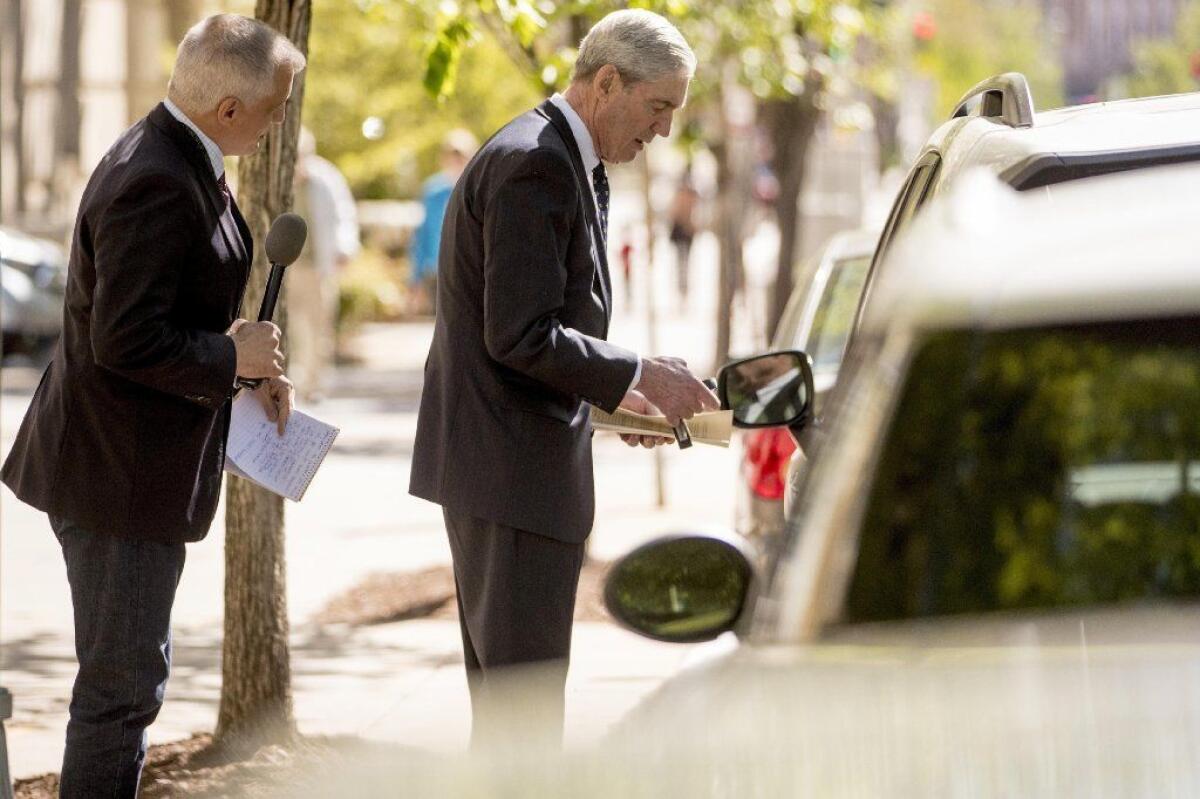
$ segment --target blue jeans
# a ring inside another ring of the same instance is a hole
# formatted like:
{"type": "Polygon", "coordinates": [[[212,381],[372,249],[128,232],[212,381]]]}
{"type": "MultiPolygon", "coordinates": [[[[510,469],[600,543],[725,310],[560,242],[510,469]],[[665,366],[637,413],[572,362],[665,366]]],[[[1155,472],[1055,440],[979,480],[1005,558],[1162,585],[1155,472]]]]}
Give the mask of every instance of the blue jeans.
{"type": "Polygon", "coordinates": [[[163,703],[171,656],[170,614],[185,558],[185,545],[123,539],[86,530],[54,516],[50,523],[62,547],[74,610],[76,655],[80,663],[71,698],[59,797],[135,797],[146,753],[146,728],[154,721],[163,703]]]}

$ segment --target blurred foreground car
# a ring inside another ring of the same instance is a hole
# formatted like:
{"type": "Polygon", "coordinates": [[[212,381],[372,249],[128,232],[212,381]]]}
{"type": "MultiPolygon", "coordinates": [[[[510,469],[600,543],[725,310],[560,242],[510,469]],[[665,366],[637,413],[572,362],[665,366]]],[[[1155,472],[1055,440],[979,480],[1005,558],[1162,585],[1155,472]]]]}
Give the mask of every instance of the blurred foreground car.
{"type": "MultiPolygon", "coordinates": [[[[846,348],[878,236],[878,231],[859,230],[835,234],[820,252],[806,276],[793,292],[777,327],[771,346],[772,351],[801,350],[811,356],[815,391],[814,414],[819,417],[826,394],[836,381],[837,372],[846,348]]],[[[750,430],[744,434],[738,505],[738,532],[751,539],[776,540],[784,527],[784,503],[789,465],[797,448],[795,439],[786,427],[771,426],[750,430]]]]}
{"type": "Polygon", "coordinates": [[[921,150],[901,188],[877,246],[872,271],[877,267],[893,242],[922,206],[954,183],[960,175],[982,167],[1018,191],[1028,191],[1086,178],[1156,166],[1200,161],[1200,93],[1140,98],[1037,111],[1027,78],[1016,72],[998,75],[978,83],[961,98],[948,120],[937,128],[921,150]]]}
{"type": "Polygon", "coordinates": [[[9,228],[0,228],[0,326],[3,332],[3,355],[17,352],[34,353],[47,349],[57,338],[61,331],[67,260],[63,249],[50,241],[27,235],[9,228]]]}
{"type": "MultiPolygon", "coordinates": [[[[608,607],[627,627],[659,641],[698,641],[736,630],[741,643],[665,683],[613,736],[644,780],[656,781],[662,795],[757,796],[1200,796],[1200,430],[1200,228],[1200,168],[1188,166],[1088,181],[1021,197],[982,175],[932,207],[902,241],[866,315],[820,457],[813,462],[786,532],[788,547],[766,572],[758,572],[739,538],[684,533],[646,544],[614,565],[605,588],[608,607]]],[[[757,363],[752,360],[722,369],[722,389],[737,417],[746,413],[757,363]]],[[[813,381],[808,373],[793,391],[806,407],[813,381]]]]}
{"type": "Polygon", "coordinates": [[[924,205],[972,169],[985,168],[1019,191],[1038,189],[1078,179],[1158,165],[1200,160],[1200,93],[1102,103],[1036,112],[1027,79],[1015,72],[986,79],[965,94],[948,119],[930,136],[901,187],[881,236],[860,232],[836,236],[823,252],[810,280],[799,283],[772,341],[772,350],[799,349],[813,357],[815,389],[813,422],[802,431],[777,427],[755,430],[745,435],[737,521],[738,532],[756,541],[776,541],[800,484],[804,459],[816,446],[826,398],[836,381],[841,359],[856,327],[864,296],[883,272],[884,257],[896,237],[905,230],[924,205]]]}
{"type": "MultiPolygon", "coordinates": [[[[1036,112],[1028,83],[1020,73],[1008,73],[985,80],[967,92],[947,120],[930,136],[900,190],[864,277],[846,285],[844,298],[838,302],[857,303],[846,335],[852,343],[874,284],[890,270],[886,256],[897,236],[907,229],[923,206],[973,170],[985,169],[1016,190],[1047,192],[1055,186],[1085,178],[1171,164],[1200,161],[1200,93],[1125,100],[1036,112]]],[[[785,516],[795,502],[803,479],[803,462],[820,447],[824,429],[821,421],[832,406],[827,400],[836,381],[837,366],[815,363],[817,395],[812,423],[791,433],[800,442],[787,465],[779,470],[786,484],[782,491],[785,516]]],[[[1090,215],[1087,197],[1079,197],[1072,208],[1056,208],[1053,213],[1090,215]]],[[[1005,247],[1022,234],[1016,229],[1007,237],[997,237],[997,246],[1005,247]]],[[[807,350],[806,344],[776,342],[776,349],[789,346],[807,350]]],[[[826,357],[825,352],[810,350],[815,362],[826,357]]],[[[845,338],[837,343],[843,354],[849,346],[845,338]]],[[[779,438],[787,435],[780,429],[767,434],[779,438]]],[[[1129,198],[1113,197],[1121,208],[1129,198]]]]}

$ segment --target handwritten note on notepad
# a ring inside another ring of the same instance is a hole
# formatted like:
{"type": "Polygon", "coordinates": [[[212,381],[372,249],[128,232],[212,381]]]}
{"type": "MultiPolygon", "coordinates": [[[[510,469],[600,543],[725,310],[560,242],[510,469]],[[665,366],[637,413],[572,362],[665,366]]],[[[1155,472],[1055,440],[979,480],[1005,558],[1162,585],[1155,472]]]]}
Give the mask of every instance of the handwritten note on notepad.
{"type": "Polygon", "coordinates": [[[340,430],[293,408],[284,435],[278,435],[276,423],[269,421],[259,400],[248,391],[242,393],[233,403],[231,423],[226,452],[225,470],[250,480],[271,491],[295,501],[300,501],[337,436],[340,430]]]}

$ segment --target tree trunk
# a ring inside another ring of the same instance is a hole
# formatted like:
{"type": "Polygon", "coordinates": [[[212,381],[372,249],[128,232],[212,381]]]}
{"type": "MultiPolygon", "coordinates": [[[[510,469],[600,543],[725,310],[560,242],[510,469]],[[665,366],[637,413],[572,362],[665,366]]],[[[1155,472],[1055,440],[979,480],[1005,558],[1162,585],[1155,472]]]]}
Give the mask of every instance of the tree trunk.
{"type": "Polygon", "coordinates": [[[730,358],[733,304],[737,275],[741,266],[741,238],[736,221],[738,201],[735,195],[737,190],[733,179],[728,146],[723,142],[711,147],[717,166],[717,218],[714,225],[714,232],[717,236],[719,264],[715,354],[713,372],[717,371],[730,358]]]}
{"type": "MultiPolygon", "coordinates": [[[[283,498],[231,475],[227,489],[225,611],[221,697],[215,738],[219,744],[250,752],[263,743],[285,741],[295,734],[291,697],[284,536],[283,498]]],[[[305,78],[303,72],[296,77],[283,126],[272,128],[256,155],[239,159],[239,202],[256,242],[255,257],[243,312],[259,307],[269,268],[262,248],[271,220],[292,207],[292,186],[305,78]]],[[[306,53],[311,15],[309,0],[257,0],[256,17],[286,34],[302,51],[306,53]]],[[[282,299],[275,319],[283,327],[285,310],[282,299]]]]}
{"type": "MultiPolygon", "coordinates": [[[[81,111],[79,95],[80,74],[81,0],[63,0],[60,42],[60,72],[58,84],[58,115],[55,133],[55,156],[52,166],[51,186],[57,189],[78,178],[81,150],[80,145],[81,111]]],[[[48,194],[47,203],[59,199],[65,202],[67,197],[57,198],[54,192],[48,194]]]]}
{"type": "MultiPolygon", "coordinates": [[[[719,245],[719,279],[716,326],[717,337],[713,373],[729,360],[732,343],[732,328],[735,296],[743,281],[744,264],[743,253],[747,213],[752,191],[753,139],[752,119],[731,120],[729,103],[724,97],[716,103],[720,117],[719,141],[709,144],[717,166],[717,214],[713,226],[719,245]]],[[[722,91],[737,91],[731,87],[722,91]]]]}
{"type": "Polygon", "coordinates": [[[775,212],[779,233],[779,248],[775,280],[767,309],[765,331],[768,342],[772,339],[794,287],[795,262],[800,238],[800,200],[804,183],[806,158],[821,114],[814,101],[819,87],[810,82],[803,95],[765,102],[760,109],[773,146],[773,168],[779,184],[779,192],[775,202],[775,212]]]}
{"type": "Polygon", "coordinates": [[[57,129],[56,152],[59,157],[80,158],[80,129],[81,113],[79,95],[80,74],[81,0],[63,0],[63,16],[60,39],[61,45],[59,87],[59,112],[57,129]]]}
{"type": "Polygon", "coordinates": [[[10,4],[7,22],[9,39],[4,44],[12,47],[12,71],[11,75],[14,117],[12,131],[12,149],[15,166],[15,186],[14,201],[16,214],[19,220],[23,218],[26,210],[25,194],[28,177],[28,167],[24,136],[25,124],[24,26],[23,13],[23,0],[9,0],[10,4]]]}
{"type": "MultiPolygon", "coordinates": [[[[656,267],[657,221],[653,201],[653,174],[648,151],[641,157],[641,165],[644,211],[644,222],[646,230],[644,267],[643,272],[645,286],[647,331],[647,355],[656,356],[660,353],[658,338],[655,275],[656,267]]],[[[661,447],[654,447],[653,454],[656,507],[661,508],[666,506],[664,463],[661,447]]]]}

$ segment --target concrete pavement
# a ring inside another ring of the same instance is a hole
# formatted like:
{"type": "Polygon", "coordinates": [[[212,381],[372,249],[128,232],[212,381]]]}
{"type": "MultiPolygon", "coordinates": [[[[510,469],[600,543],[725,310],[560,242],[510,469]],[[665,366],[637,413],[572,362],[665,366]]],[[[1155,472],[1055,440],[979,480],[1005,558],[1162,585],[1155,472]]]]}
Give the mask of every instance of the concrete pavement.
{"type": "MultiPolygon", "coordinates": [[[[432,327],[428,322],[368,326],[355,340],[362,364],[338,370],[330,398],[309,410],[343,431],[301,505],[288,504],[287,556],[295,705],[301,731],[311,734],[353,734],[420,747],[452,749],[464,746],[469,730],[469,707],[456,622],[419,620],[354,629],[314,625],[309,620],[328,600],[372,572],[412,571],[450,561],[438,507],[406,495],[422,367],[432,327]]],[[[43,515],[19,503],[5,487],[0,495],[0,683],[13,692],[16,708],[8,729],[12,773],[22,777],[57,769],[74,665],[69,595],[59,551],[43,515]]],[[[597,515],[591,553],[606,560],[663,531],[730,525],[739,452],[707,447],[664,451],[667,506],[656,508],[652,454],[627,448],[614,437],[596,437],[597,515]]],[[[190,547],[175,609],[175,664],[165,708],[149,733],[154,744],[214,728],[219,693],[224,528],[222,508],[207,541],[190,547]]],[[[696,647],[660,645],[600,622],[577,624],[567,706],[567,741],[577,743],[592,739],[695,653],[696,647]]],[[[619,304],[610,339],[645,352],[645,298],[655,296],[660,319],[658,350],[706,367],[711,360],[715,275],[711,239],[697,241],[691,313],[681,313],[671,290],[673,277],[664,266],[655,273],[655,293],[639,284],[633,308],[619,304]]],[[[0,405],[0,456],[7,453],[37,377],[35,370],[6,367],[0,405]]],[[[754,348],[753,337],[745,335],[742,350],[754,348]]],[[[624,296],[618,275],[616,296],[624,296]]]]}

